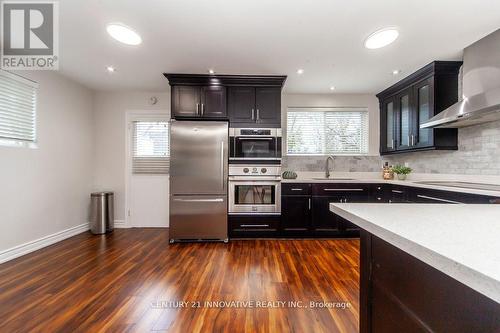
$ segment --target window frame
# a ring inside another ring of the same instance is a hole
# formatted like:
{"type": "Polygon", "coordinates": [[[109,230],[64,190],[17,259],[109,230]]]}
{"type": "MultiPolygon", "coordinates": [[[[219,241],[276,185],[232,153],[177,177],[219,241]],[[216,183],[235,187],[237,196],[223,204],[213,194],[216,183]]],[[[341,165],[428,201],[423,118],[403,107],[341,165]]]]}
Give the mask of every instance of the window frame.
{"type": "Polygon", "coordinates": [[[370,119],[368,107],[288,107],[286,111],[285,119],[286,129],[286,137],[284,141],[283,153],[285,156],[298,157],[303,156],[316,157],[314,156],[321,157],[333,155],[336,156],[370,156],[370,119]],[[316,153],[312,154],[302,153],[288,153],[288,141],[289,137],[288,126],[288,112],[329,112],[361,112],[365,113],[366,119],[366,133],[367,143],[366,152],[360,153],[316,153]]]}
{"type": "Polygon", "coordinates": [[[31,87],[34,89],[33,124],[33,141],[29,140],[25,140],[14,138],[0,137],[0,146],[9,147],[14,147],[36,149],[38,148],[38,108],[38,95],[39,83],[19,75],[6,70],[0,69],[0,76],[5,76],[9,78],[31,87]]]}

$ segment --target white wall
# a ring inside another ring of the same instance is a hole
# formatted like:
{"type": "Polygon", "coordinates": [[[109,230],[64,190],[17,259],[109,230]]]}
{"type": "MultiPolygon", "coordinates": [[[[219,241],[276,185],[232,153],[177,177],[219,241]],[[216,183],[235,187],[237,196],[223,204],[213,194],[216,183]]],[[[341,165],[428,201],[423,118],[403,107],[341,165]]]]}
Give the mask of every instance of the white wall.
{"type": "Polygon", "coordinates": [[[94,139],[96,140],[95,151],[95,163],[94,182],[96,189],[108,189],[115,192],[115,222],[119,223],[125,220],[126,200],[125,196],[126,168],[126,111],[163,112],[165,111],[170,112],[170,92],[97,92],[94,97],[94,139]],[[158,99],[157,105],[149,105],[149,98],[155,95],[158,99]]]}
{"type": "Polygon", "coordinates": [[[31,72],[24,71],[17,73],[39,83],[37,103],[37,131],[38,149],[0,146],[0,251],[86,223],[88,214],[89,194],[92,187],[93,165],[93,133],[92,92],[84,87],[54,72],[48,71],[31,72]]]}
{"type": "MultiPolygon", "coordinates": [[[[379,105],[378,100],[375,95],[367,94],[332,94],[284,94],[282,97],[282,116],[283,138],[286,138],[286,115],[288,107],[365,107],[368,109],[369,117],[369,151],[368,155],[373,156],[379,156],[379,105]]],[[[286,152],[286,148],[282,151],[286,152]]]]}

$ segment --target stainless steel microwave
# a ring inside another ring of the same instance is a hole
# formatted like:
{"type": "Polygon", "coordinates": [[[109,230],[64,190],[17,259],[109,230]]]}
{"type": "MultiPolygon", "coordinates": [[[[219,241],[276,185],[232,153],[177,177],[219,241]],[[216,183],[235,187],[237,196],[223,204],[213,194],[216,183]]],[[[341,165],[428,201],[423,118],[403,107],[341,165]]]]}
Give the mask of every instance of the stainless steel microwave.
{"type": "Polygon", "coordinates": [[[229,128],[230,150],[230,155],[229,160],[231,164],[242,163],[257,163],[280,164],[282,155],[281,149],[282,141],[282,132],[280,128],[229,128]]]}

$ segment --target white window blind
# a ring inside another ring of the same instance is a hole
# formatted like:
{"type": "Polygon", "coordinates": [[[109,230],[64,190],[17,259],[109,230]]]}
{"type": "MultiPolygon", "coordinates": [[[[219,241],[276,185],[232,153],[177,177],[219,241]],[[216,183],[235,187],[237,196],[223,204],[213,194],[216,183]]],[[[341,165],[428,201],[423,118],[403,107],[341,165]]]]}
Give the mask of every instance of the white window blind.
{"type": "Polygon", "coordinates": [[[169,146],[169,129],[168,122],[164,121],[135,121],[133,124],[133,145],[132,172],[136,174],[168,174],[169,170],[169,159],[170,155],[169,146]]]}
{"type": "Polygon", "coordinates": [[[28,143],[34,143],[36,140],[35,120],[36,114],[36,98],[37,84],[14,74],[0,70],[0,139],[28,143]]]}
{"type": "Polygon", "coordinates": [[[362,108],[289,108],[287,114],[287,153],[290,155],[361,155],[368,153],[368,113],[366,109],[362,108]]]}

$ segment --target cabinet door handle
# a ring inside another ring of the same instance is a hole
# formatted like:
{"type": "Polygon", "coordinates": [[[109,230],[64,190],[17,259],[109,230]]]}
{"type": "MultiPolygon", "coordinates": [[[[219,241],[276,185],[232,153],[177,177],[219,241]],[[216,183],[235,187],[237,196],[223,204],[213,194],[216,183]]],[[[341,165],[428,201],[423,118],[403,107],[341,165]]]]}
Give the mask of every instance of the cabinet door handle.
{"type": "Polygon", "coordinates": [[[259,121],[260,119],[260,112],[258,108],[256,111],[256,121],[259,121]]]}
{"type": "Polygon", "coordinates": [[[240,227],[269,227],[269,224],[257,224],[253,225],[245,224],[241,224],[240,227]]]}
{"type": "Polygon", "coordinates": [[[443,199],[429,196],[421,195],[417,195],[417,197],[425,199],[437,201],[442,202],[454,204],[461,204],[461,202],[459,202],[451,200],[443,199]]]}
{"type": "Polygon", "coordinates": [[[329,188],[325,188],[324,191],[330,191],[334,192],[336,191],[340,192],[351,191],[364,191],[364,189],[354,188],[339,188],[333,189],[329,188]]]}
{"type": "Polygon", "coordinates": [[[393,138],[391,141],[391,149],[394,149],[395,147],[395,141],[393,138]]]}
{"type": "Polygon", "coordinates": [[[202,102],[201,107],[201,114],[203,117],[204,113],[204,105],[202,102]]]}
{"type": "Polygon", "coordinates": [[[292,191],[301,191],[304,189],[298,188],[291,188],[292,191]]]}
{"type": "Polygon", "coordinates": [[[405,192],[398,190],[397,190],[390,190],[394,193],[396,193],[401,194],[405,192]]]}
{"type": "Polygon", "coordinates": [[[255,111],[252,107],[251,112],[252,115],[251,118],[253,121],[255,118],[255,113],[254,115],[255,111]]]}
{"type": "Polygon", "coordinates": [[[173,199],[173,201],[182,202],[222,202],[225,200],[222,198],[214,198],[212,199],[173,199]]]}
{"type": "Polygon", "coordinates": [[[200,114],[199,109],[199,103],[196,103],[196,114],[199,115],[200,114]]]}
{"type": "Polygon", "coordinates": [[[308,205],[310,211],[311,209],[311,200],[309,197],[308,201],[308,205]]]}
{"type": "Polygon", "coordinates": [[[408,144],[410,147],[411,143],[411,138],[409,134],[407,137],[408,141],[408,144]]]}

